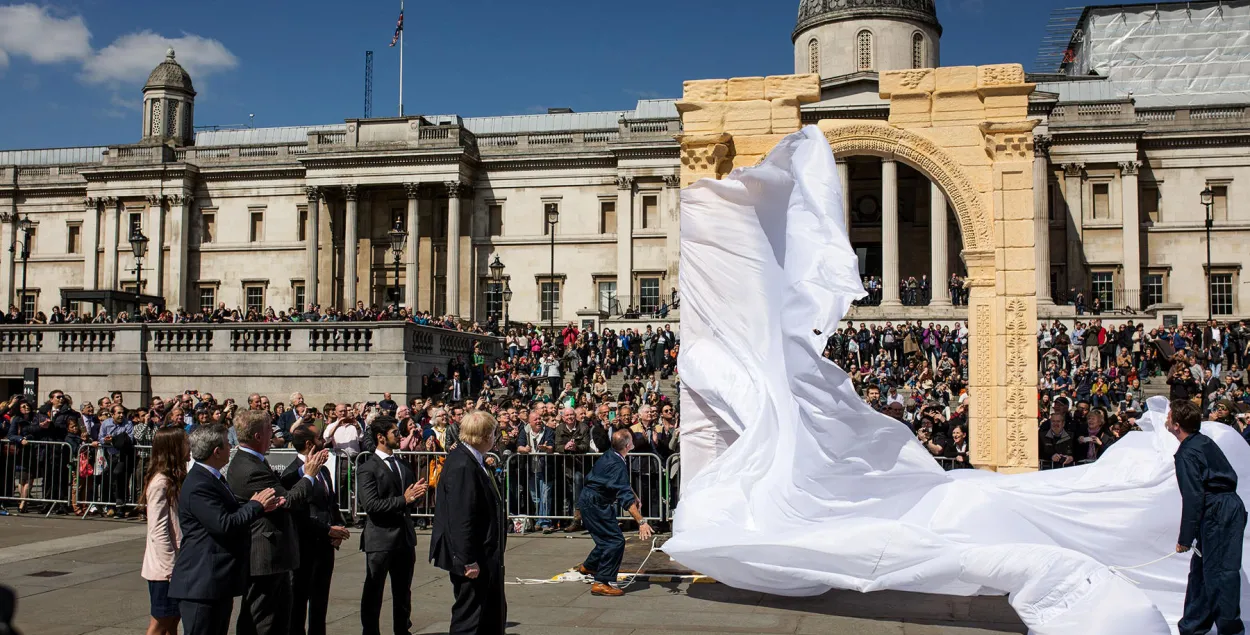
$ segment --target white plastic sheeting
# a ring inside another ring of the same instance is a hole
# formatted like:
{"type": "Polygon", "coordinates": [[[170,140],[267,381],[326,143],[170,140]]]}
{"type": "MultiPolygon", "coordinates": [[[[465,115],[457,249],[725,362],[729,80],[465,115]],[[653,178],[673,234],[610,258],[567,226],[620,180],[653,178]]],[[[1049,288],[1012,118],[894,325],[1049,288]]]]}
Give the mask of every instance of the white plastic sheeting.
{"type": "Polygon", "coordinates": [[[1073,75],[1086,75],[1091,71],[1110,78],[1117,92],[1132,93],[1140,107],[1247,103],[1250,89],[1250,3],[1245,0],[1226,0],[1222,2],[1169,3],[1156,7],[1141,5],[1123,8],[1091,8],[1083,28],[1083,42],[1076,48],[1073,75]]]}
{"type": "MultiPolygon", "coordinates": [[[[821,356],[826,332],[831,332],[854,299],[863,295],[856,260],[843,227],[838,178],[831,150],[817,128],[809,127],[784,139],[760,166],[737,170],[723,181],[702,180],[682,192],[682,237],[682,497],[666,552],[681,563],[732,586],[784,595],[816,595],[833,588],[869,591],[888,589],[958,595],[1010,593],[1009,601],[1032,632],[1045,635],[1084,633],[1146,635],[1172,633],[1181,612],[1189,555],[1173,555],[1149,566],[1113,573],[1111,566],[1132,567],[1174,552],[1181,506],[1171,457],[1179,443],[1162,428],[1166,400],[1153,400],[1140,433],[1130,433],[1089,466],[1010,476],[976,470],[942,471],[904,425],[873,411],[855,393],[848,375],[821,356]]],[[[1250,481],[1250,448],[1230,427],[1211,423],[1204,431],[1218,442],[1240,474],[1243,499],[1250,481]]],[[[1243,607],[1250,597],[1243,582],[1243,607]]]]}

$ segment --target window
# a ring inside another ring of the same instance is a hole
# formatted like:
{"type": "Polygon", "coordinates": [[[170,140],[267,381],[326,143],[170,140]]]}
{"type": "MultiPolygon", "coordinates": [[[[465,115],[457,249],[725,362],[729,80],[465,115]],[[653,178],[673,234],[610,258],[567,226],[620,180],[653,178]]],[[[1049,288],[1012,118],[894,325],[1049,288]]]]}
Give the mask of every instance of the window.
{"type": "Polygon", "coordinates": [[[869,71],[873,70],[873,37],[871,31],[863,30],[858,33],[857,38],[857,58],[859,71],[869,71]]]}
{"type": "Polygon", "coordinates": [[[201,245],[215,242],[215,212],[202,212],[201,217],[201,245]]]}
{"type": "Polygon", "coordinates": [[[598,293],[598,308],[600,312],[610,313],[614,310],[617,299],[617,283],[614,279],[610,281],[602,280],[597,283],[598,293]]]}
{"type": "Polygon", "coordinates": [[[547,235],[551,228],[551,224],[547,222],[548,213],[552,211],[559,212],[559,203],[549,202],[544,204],[543,208],[544,212],[541,221],[543,225],[543,235],[547,235]]]}
{"type": "Polygon", "coordinates": [[[261,284],[250,284],[244,286],[245,296],[245,309],[248,311],[254,310],[258,312],[263,312],[265,308],[265,286],[261,284]]]}
{"type": "Polygon", "coordinates": [[[643,196],[643,209],[642,228],[647,229],[653,229],[658,228],[659,224],[658,196],[643,196]]]}
{"type": "Polygon", "coordinates": [[[387,284],[384,288],[383,295],[383,300],[385,304],[394,304],[400,307],[405,301],[405,289],[403,285],[397,287],[391,284],[387,284]]]}
{"type": "Polygon", "coordinates": [[[1139,196],[1139,205],[1141,216],[1143,216],[1150,222],[1155,223],[1159,222],[1160,198],[1160,191],[1157,185],[1150,185],[1141,188],[1139,196]]]}
{"type": "Polygon", "coordinates": [[[33,319],[37,310],[37,293],[32,292],[28,292],[22,295],[21,304],[21,310],[24,316],[28,320],[33,319]]]}
{"type": "Polygon", "coordinates": [[[1212,219],[1216,221],[1224,221],[1228,220],[1228,189],[1227,185],[1212,185],[1210,187],[1213,193],[1213,204],[1211,208],[1212,219]]]}
{"type": "Polygon", "coordinates": [[[302,242],[307,240],[308,218],[308,210],[306,206],[299,206],[297,209],[298,220],[297,233],[297,240],[302,242]]]}
{"type": "Polygon", "coordinates": [[[503,236],[503,204],[490,204],[488,207],[488,236],[503,236]]]}
{"type": "Polygon", "coordinates": [[[1232,315],[1234,310],[1233,273],[1211,273],[1210,280],[1211,311],[1213,315],[1232,315]]]}
{"type": "Polygon", "coordinates": [[[1101,306],[1101,310],[1106,311],[1114,310],[1114,273],[1109,271],[1103,272],[1092,272],[1092,291],[1091,302],[1094,296],[1100,299],[1101,306]]]}
{"type": "Polygon", "coordinates": [[[1092,185],[1093,197],[1093,219],[1106,219],[1110,218],[1110,205],[1109,184],[1105,183],[1092,185]]]}
{"type": "Polygon", "coordinates": [[[447,313],[446,306],[446,292],[447,284],[445,276],[440,275],[435,278],[433,289],[434,296],[433,301],[433,312],[435,316],[442,316],[447,313]]]}
{"type": "Polygon", "coordinates": [[[820,53],[819,41],[813,38],[809,43],[808,47],[809,51],[809,66],[808,71],[809,73],[818,74],[820,71],[820,65],[819,61],[820,53]]]}
{"type": "Polygon", "coordinates": [[[496,319],[502,321],[504,316],[503,297],[503,283],[497,283],[484,280],[484,317],[488,320],[496,319]]]}
{"type": "Polygon", "coordinates": [[[130,212],[128,215],[128,232],[120,238],[122,242],[129,242],[129,237],[142,232],[142,212],[130,212]]]}
{"type": "Polygon", "coordinates": [[[263,221],[264,215],[263,211],[250,211],[249,236],[249,242],[259,242],[263,240],[263,221]]]}
{"type": "Polygon", "coordinates": [[[1058,185],[1055,181],[1048,182],[1048,201],[1047,210],[1048,222],[1052,223],[1056,221],[1057,202],[1061,199],[1058,192],[1058,185]]]}
{"type": "Polygon", "coordinates": [[[540,319],[543,321],[549,321],[555,319],[560,312],[560,282],[549,280],[540,282],[541,312],[540,319]]]}
{"type": "Polygon", "coordinates": [[[1164,273],[1146,273],[1142,279],[1142,309],[1157,304],[1161,304],[1165,301],[1164,278],[1164,273]]]}
{"type": "Polygon", "coordinates": [[[81,230],[82,228],[80,224],[67,224],[67,249],[66,253],[71,254],[78,254],[82,252],[81,230]]]}
{"type": "Polygon", "coordinates": [[[293,290],[294,308],[298,311],[304,311],[306,302],[305,285],[303,282],[298,282],[293,285],[293,290]]]}
{"type": "Polygon", "coordinates": [[[615,234],[617,230],[616,201],[600,201],[600,234],[615,234]]]}
{"type": "Polygon", "coordinates": [[[660,291],[660,279],[657,277],[644,277],[639,279],[639,311],[643,314],[654,313],[659,309],[661,296],[660,291]]]}
{"type": "Polygon", "coordinates": [[[213,311],[216,305],[216,288],[213,286],[201,286],[199,289],[199,303],[200,311],[204,313],[209,313],[213,311]]]}
{"type": "Polygon", "coordinates": [[[924,36],[920,33],[914,33],[912,40],[912,69],[920,69],[925,67],[924,44],[924,36]]]}

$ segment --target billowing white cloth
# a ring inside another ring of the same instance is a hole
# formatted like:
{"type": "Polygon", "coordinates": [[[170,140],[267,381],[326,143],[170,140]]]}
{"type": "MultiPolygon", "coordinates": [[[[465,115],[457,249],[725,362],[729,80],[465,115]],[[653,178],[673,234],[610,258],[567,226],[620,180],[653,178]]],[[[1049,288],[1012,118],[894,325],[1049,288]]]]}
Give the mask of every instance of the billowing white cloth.
{"type": "MultiPolygon", "coordinates": [[[[1167,400],[1153,399],[1141,432],[1130,433],[1090,466],[1010,476],[975,470],[943,472],[903,425],[873,411],[855,393],[848,375],[821,355],[825,341],[855,298],[864,295],[855,258],[842,223],[840,185],[830,148],[817,129],[809,127],[784,139],[760,166],[737,170],[723,181],[700,181],[683,191],[681,252],[682,338],[682,489],[672,538],[663,549],[677,561],[732,586],[784,595],[816,595],[833,588],[867,591],[887,589],[960,595],[1005,593],[1025,624],[1036,634],[1113,633],[1140,635],[1173,633],[1182,608],[1189,554],[1178,554],[1150,566],[1113,573],[1109,566],[1133,567],[1174,551],[1181,509],[1172,456],[1179,444],[1163,427],[1167,400]]],[[[1241,476],[1239,493],[1245,498],[1250,464],[1250,447],[1229,427],[1211,423],[1203,431],[1217,441],[1241,476]]],[[[1243,607],[1250,596],[1243,581],[1243,607]]]]}

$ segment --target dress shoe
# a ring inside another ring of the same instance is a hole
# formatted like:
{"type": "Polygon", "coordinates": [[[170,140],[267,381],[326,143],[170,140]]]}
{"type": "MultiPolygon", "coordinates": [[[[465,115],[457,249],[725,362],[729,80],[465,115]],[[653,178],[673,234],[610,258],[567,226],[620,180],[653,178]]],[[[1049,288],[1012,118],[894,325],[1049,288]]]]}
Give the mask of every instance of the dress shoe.
{"type": "Polygon", "coordinates": [[[564,528],[563,531],[566,533],[573,533],[584,530],[581,523],[575,520],[564,528]]]}
{"type": "Polygon", "coordinates": [[[575,569],[576,572],[584,576],[593,577],[595,572],[585,567],[584,563],[579,563],[575,569]]]}
{"type": "Polygon", "coordinates": [[[624,591],[622,589],[600,582],[596,582],[592,584],[591,594],[597,596],[602,596],[615,597],[624,595],[624,591]]]}

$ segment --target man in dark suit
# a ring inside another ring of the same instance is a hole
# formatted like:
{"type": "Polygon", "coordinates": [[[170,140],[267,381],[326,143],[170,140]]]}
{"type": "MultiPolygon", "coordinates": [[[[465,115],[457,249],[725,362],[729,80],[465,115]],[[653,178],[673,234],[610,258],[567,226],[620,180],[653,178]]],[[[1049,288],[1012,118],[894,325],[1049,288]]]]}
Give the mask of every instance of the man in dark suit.
{"type": "Polygon", "coordinates": [[[219,471],[229,462],[228,430],[223,426],[214,424],[199,427],[190,434],[191,455],[195,461],[182,485],[179,497],[179,522],[182,538],[170,582],[169,597],[179,600],[184,635],[227,635],[234,597],[242,595],[246,591],[251,543],[250,526],[264,513],[275,509],[283,502],[271,488],[256,492],[247,503],[240,505],[219,471]]]}
{"type": "Polygon", "coordinates": [[[245,410],[236,414],[234,427],[239,443],[238,451],[230,462],[227,480],[236,497],[245,497],[257,491],[272,489],[287,500],[284,505],[263,515],[251,528],[252,539],[248,585],[236,625],[237,635],[286,635],[291,611],[291,574],[299,565],[299,542],[290,508],[305,514],[309,499],[314,493],[315,479],[327,457],[326,450],[310,456],[305,465],[307,472],[288,491],[263,456],[269,449],[273,433],[270,415],[263,410],[245,410]]]}
{"type": "Polygon", "coordinates": [[[460,426],[460,445],[448,454],[439,482],[435,499],[435,513],[429,556],[434,565],[449,572],[454,592],[450,629],[451,635],[502,635],[505,629],[507,606],[504,590],[503,563],[507,531],[507,515],[504,500],[492,475],[483,462],[483,455],[492,449],[496,438],[497,422],[488,412],[478,410],[466,415],[460,426]]]}
{"type": "Polygon", "coordinates": [[[390,577],[393,607],[393,628],[396,635],[409,634],[411,605],[410,588],[415,562],[416,537],[409,507],[426,493],[426,480],[417,480],[409,465],[392,455],[400,443],[397,421],[390,416],[378,416],[368,427],[368,433],[377,444],[374,452],[363,457],[357,470],[358,502],[367,519],[361,538],[361,549],[366,555],[366,577],[362,590],[360,609],[363,635],[380,635],[379,620],[386,577],[390,577]]]}
{"type": "Polygon", "coordinates": [[[454,370],[451,374],[451,378],[447,383],[446,388],[446,392],[444,396],[447,402],[454,403],[464,401],[471,398],[470,393],[470,388],[468,382],[464,380],[459,370],[454,370]]]}
{"type": "MultiPolygon", "coordinates": [[[[314,476],[314,493],[309,497],[306,513],[292,513],[299,536],[299,566],[295,571],[292,582],[292,604],[290,622],[290,634],[305,635],[305,618],[308,619],[307,635],[325,635],[326,616],[336,551],[349,534],[338,504],[329,466],[322,466],[314,476]]],[[[309,470],[308,465],[323,448],[323,441],[313,428],[301,427],[291,433],[292,445],[300,454],[282,474],[281,481],[284,487],[294,488],[309,470]]]]}
{"type": "Polygon", "coordinates": [[[630,485],[630,473],[626,458],[633,445],[633,434],[626,428],[612,433],[612,450],[603,454],[596,462],[586,480],[578,501],[583,523],[593,538],[595,546],[585,561],[576,568],[582,575],[593,576],[592,595],[611,596],[623,596],[624,591],[614,585],[624,553],[625,542],[616,517],[616,505],[626,509],[639,525],[639,537],[644,540],[651,538],[653,530],[642,517],[637,499],[630,485]]]}

